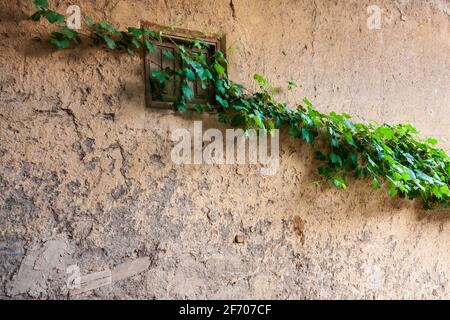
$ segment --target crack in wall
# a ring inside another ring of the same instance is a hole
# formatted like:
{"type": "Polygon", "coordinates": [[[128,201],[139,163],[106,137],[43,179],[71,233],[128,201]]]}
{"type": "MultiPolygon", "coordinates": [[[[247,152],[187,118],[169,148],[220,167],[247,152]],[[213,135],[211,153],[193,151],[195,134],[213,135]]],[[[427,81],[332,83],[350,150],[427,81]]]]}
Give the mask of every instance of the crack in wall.
{"type": "Polygon", "coordinates": [[[232,15],[233,19],[236,19],[236,14],[234,5],[233,0],[230,0],[230,1],[229,5],[232,12],[232,15]]]}
{"type": "Polygon", "coordinates": [[[52,110],[41,110],[33,108],[34,113],[45,114],[57,114],[61,112],[65,113],[70,118],[72,123],[74,127],[74,130],[78,138],[77,142],[79,146],[80,156],[80,160],[83,161],[87,153],[86,152],[83,147],[82,140],[83,140],[83,136],[81,132],[80,127],[78,123],[77,118],[74,112],[69,108],[64,108],[60,106],[52,110]]]}
{"type": "Polygon", "coordinates": [[[116,142],[118,146],[122,160],[122,163],[120,168],[119,171],[121,174],[127,187],[129,188],[130,186],[129,178],[126,175],[126,168],[128,165],[127,157],[127,153],[119,141],[117,140],[116,142]]]}

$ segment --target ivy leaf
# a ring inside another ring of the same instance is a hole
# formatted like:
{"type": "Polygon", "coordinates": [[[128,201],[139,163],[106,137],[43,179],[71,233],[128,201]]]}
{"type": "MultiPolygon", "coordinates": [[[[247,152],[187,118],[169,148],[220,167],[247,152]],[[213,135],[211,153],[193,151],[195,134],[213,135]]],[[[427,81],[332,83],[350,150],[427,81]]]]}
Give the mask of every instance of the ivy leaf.
{"type": "Polygon", "coordinates": [[[416,177],[420,179],[424,180],[431,184],[435,183],[434,182],[434,179],[420,170],[416,169],[418,170],[415,170],[416,177]]]}
{"type": "Polygon", "coordinates": [[[102,29],[108,32],[112,35],[115,35],[119,33],[115,27],[110,23],[105,21],[103,21],[99,23],[98,22],[97,27],[100,29],[102,29]]]}
{"type": "Polygon", "coordinates": [[[298,138],[300,135],[300,130],[297,123],[295,123],[291,125],[290,130],[290,135],[296,138],[298,138]]]}
{"type": "Polygon", "coordinates": [[[331,140],[331,145],[334,147],[338,148],[339,146],[339,142],[336,136],[334,135],[332,135],[331,140]]]}
{"type": "Polygon", "coordinates": [[[305,96],[303,100],[304,102],[309,108],[313,108],[313,106],[311,102],[310,102],[305,96]]]}
{"type": "Polygon", "coordinates": [[[351,160],[352,168],[356,168],[358,163],[358,157],[357,153],[352,153],[351,156],[351,160]]]}
{"type": "Polygon", "coordinates": [[[145,45],[149,53],[154,53],[156,50],[153,44],[146,38],[144,42],[145,42],[145,45]]]}
{"type": "Polygon", "coordinates": [[[228,119],[227,120],[227,115],[225,114],[219,113],[218,115],[218,119],[220,123],[226,124],[228,119]]]}
{"type": "Polygon", "coordinates": [[[262,129],[265,129],[264,120],[264,115],[260,112],[257,110],[255,110],[253,119],[254,119],[257,126],[262,129]]]}
{"type": "Polygon", "coordinates": [[[373,178],[371,182],[372,187],[375,189],[380,189],[381,187],[377,179],[375,178],[373,178]]]}
{"type": "Polygon", "coordinates": [[[275,128],[277,128],[277,129],[281,128],[282,123],[282,119],[278,116],[276,116],[275,121],[275,128]]]}
{"type": "Polygon", "coordinates": [[[195,79],[195,73],[190,69],[185,69],[186,78],[190,81],[196,80],[195,79]]]}
{"type": "Polygon", "coordinates": [[[57,32],[59,33],[71,40],[72,40],[75,42],[79,42],[79,37],[77,32],[71,29],[66,26],[62,28],[57,32]]]}
{"type": "Polygon", "coordinates": [[[441,186],[439,189],[440,193],[444,196],[450,197],[450,190],[448,186],[446,184],[445,186],[441,186]]]}
{"type": "Polygon", "coordinates": [[[291,126],[290,130],[289,128],[289,133],[292,137],[296,138],[300,137],[300,130],[297,123],[293,123],[291,126]]]}
{"type": "Polygon", "coordinates": [[[36,12],[28,18],[31,20],[36,22],[41,20],[40,19],[42,14],[40,11],[39,11],[36,12]]]}
{"type": "Polygon", "coordinates": [[[187,105],[185,101],[183,100],[181,101],[176,102],[175,101],[174,106],[177,111],[182,113],[187,111],[187,105]]]}
{"type": "Polygon", "coordinates": [[[140,28],[130,27],[126,29],[128,30],[127,31],[132,34],[135,38],[139,38],[142,37],[143,33],[143,29],[140,28]]]}
{"type": "Polygon", "coordinates": [[[224,99],[218,95],[215,96],[217,102],[223,107],[225,107],[225,108],[229,106],[228,101],[224,99]]]}
{"type": "Polygon", "coordinates": [[[394,133],[391,128],[385,127],[378,127],[376,131],[381,138],[386,138],[384,139],[390,140],[394,137],[394,133]]]}
{"type": "Polygon", "coordinates": [[[241,125],[244,121],[244,117],[242,115],[238,114],[232,117],[234,118],[231,119],[231,123],[233,127],[237,127],[241,125]]]}
{"type": "Polygon", "coordinates": [[[398,189],[396,187],[392,186],[392,188],[391,186],[389,190],[389,194],[391,197],[395,197],[398,193],[398,189]]]}
{"type": "Polygon", "coordinates": [[[58,49],[65,49],[69,47],[70,47],[70,40],[66,38],[62,38],[52,37],[48,41],[58,49]]]}
{"type": "Polygon", "coordinates": [[[201,111],[202,113],[203,109],[201,105],[200,104],[196,104],[194,107],[194,109],[195,111],[200,113],[201,111]]]}
{"type": "Polygon", "coordinates": [[[78,33],[75,31],[70,29],[66,26],[55,32],[53,32],[49,40],[49,42],[53,45],[58,49],[64,49],[70,47],[71,42],[75,44],[79,44],[80,43],[80,39],[78,33]]]}
{"type": "Polygon", "coordinates": [[[225,73],[225,71],[224,66],[223,68],[220,64],[216,63],[215,62],[214,67],[216,71],[219,75],[224,75],[225,73]]]}
{"type": "Polygon", "coordinates": [[[333,185],[338,189],[346,189],[346,185],[344,179],[342,177],[338,176],[337,176],[333,178],[333,185]]]}
{"type": "Polygon", "coordinates": [[[88,16],[85,16],[85,20],[89,27],[91,27],[95,25],[95,22],[92,17],[88,16]]]}
{"type": "Polygon", "coordinates": [[[304,127],[302,127],[301,131],[301,135],[303,140],[310,144],[313,142],[313,138],[312,134],[309,130],[304,127]]]}
{"type": "Polygon", "coordinates": [[[185,96],[186,100],[189,100],[193,98],[194,96],[194,94],[192,90],[186,82],[183,82],[181,86],[181,89],[184,96],[185,96]]]}
{"type": "Polygon", "coordinates": [[[168,73],[164,70],[161,71],[156,69],[153,69],[151,73],[152,77],[156,78],[159,82],[161,84],[163,84],[169,77],[168,73]]]}
{"type": "Polygon", "coordinates": [[[433,146],[438,144],[438,140],[434,138],[429,138],[426,140],[430,145],[434,145],[433,146]]]}
{"type": "Polygon", "coordinates": [[[117,47],[116,42],[107,35],[103,33],[99,32],[96,32],[96,35],[105,42],[108,48],[112,49],[116,49],[117,47]]]}
{"type": "Polygon", "coordinates": [[[174,60],[175,58],[173,54],[169,50],[165,49],[162,52],[163,56],[164,56],[168,59],[170,60],[174,60]]]}
{"type": "Polygon", "coordinates": [[[225,93],[224,81],[222,80],[216,80],[215,82],[215,86],[218,91],[222,94],[226,94],[225,93]]]}
{"type": "Polygon", "coordinates": [[[40,11],[44,11],[44,10],[48,9],[49,5],[47,0],[34,0],[33,3],[35,8],[40,11]]]}
{"type": "Polygon", "coordinates": [[[269,83],[267,81],[262,75],[258,74],[254,74],[254,80],[256,80],[260,85],[264,87],[265,86],[269,86],[269,83]]]}
{"type": "Polygon", "coordinates": [[[50,24],[59,24],[64,23],[65,19],[64,15],[62,15],[56,12],[49,10],[44,14],[44,16],[50,24]]]}
{"type": "Polygon", "coordinates": [[[338,155],[334,153],[331,153],[330,155],[330,159],[333,164],[338,164],[340,168],[341,167],[343,166],[342,158],[338,155]]]}

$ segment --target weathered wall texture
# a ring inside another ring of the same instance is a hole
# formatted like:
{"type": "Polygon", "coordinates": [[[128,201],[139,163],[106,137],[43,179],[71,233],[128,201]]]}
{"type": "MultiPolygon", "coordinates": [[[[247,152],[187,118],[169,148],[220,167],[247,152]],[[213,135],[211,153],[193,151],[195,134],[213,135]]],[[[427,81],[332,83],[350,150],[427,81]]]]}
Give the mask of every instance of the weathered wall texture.
{"type": "MultiPolygon", "coordinates": [[[[150,257],[150,266],[140,274],[88,293],[89,297],[110,298],[450,298],[450,237],[449,212],[423,212],[418,203],[390,199],[384,192],[373,192],[366,182],[353,182],[346,192],[315,184],[318,179],[311,149],[282,135],[280,171],[273,177],[261,176],[257,166],[174,165],[170,159],[170,131],[178,127],[192,127],[193,116],[181,116],[170,112],[150,110],[145,107],[141,60],[86,47],[71,51],[56,52],[32,38],[48,33],[48,26],[25,21],[32,9],[27,1],[1,1],[0,10],[0,298],[67,298],[65,266],[77,263],[83,274],[108,268],[144,256],[150,257]],[[234,243],[235,235],[245,235],[244,243],[234,243]]],[[[114,22],[122,27],[137,25],[141,19],[190,29],[226,33],[228,44],[235,43],[235,52],[229,52],[231,77],[252,87],[252,74],[263,73],[275,85],[283,85],[291,78],[304,86],[295,93],[281,93],[291,102],[308,96],[321,111],[345,111],[363,118],[391,122],[412,122],[426,135],[450,138],[450,2],[446,0],[412,1],[375,1],[383,10],[382,30],[369,30],[366,25],[368,1],[257,1],[205,1],[159,0],[124,1],[76,1],[84,14],[114,22]]],[[[70,1],[49,1],[64,12],[70,1]]],[[[204,127],[218,126],[214,118],[204,116],[204,127]]],[[[440,145],[447,148],[450,144],[444,141],[440,145]]]]}

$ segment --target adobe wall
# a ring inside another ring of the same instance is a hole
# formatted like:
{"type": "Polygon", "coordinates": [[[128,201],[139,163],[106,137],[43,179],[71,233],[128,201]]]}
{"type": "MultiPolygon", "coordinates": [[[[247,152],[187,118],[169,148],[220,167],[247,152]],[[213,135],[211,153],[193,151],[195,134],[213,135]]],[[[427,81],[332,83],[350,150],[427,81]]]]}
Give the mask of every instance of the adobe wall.
{"type": "MultiPolygon", "coordinates": [[[[256,165],[175,165],[170,159],[172,130],[181,127],[192,129],[194,120],[203,120],[203,126],[223,129],[213,117],[180,114],[145,108],[142,59],[85,47],[56,53],[33,37],[48,35],[49,27],[25,20],[33,11],[29,3],[22,1],[0,2],[0,298],[65,298],[66,265],[78,264],[83,274],[106,269],[140,257],[149,257],[149,266],[142,273],[90,292],[90,297],[113,298],[376,298],[450,298],[450,237],[449,212],[424,212],[419,203],[389,198],[385,192],[372,190],[367,181],[352,181],[345,192],[315,183],[319,179],[312,149],[282,133],[280,167],[275,176],[263,176],[256,165]],[[244,243],[234,243],[236,234],[244,236],[244,243]]],[[[180,0],[98,1],[76,1],[83,14],[110,21],[123,28],[138,24],[141,19],[189,29],[226,34],[228,44],[234,44],[236,50],[228,52],[230,77],[254,89],[253,73],[262,73],[274,86],[283,86],[291,78],[303,86],[295,92],[282,91],[279,98],[298,102],[306,95],[320,111],[346,111],[361,121],[412,122],[424,135],[450,138],[450,3],[444,0],[420,1],[376,1],[383,13],[381,30],[368,30],[366,22],[368,1],[241,1],[184,1],[180,0]]],[[[73,1],[49,1],[63,12],[73,1]]],[[[449,150],[450,143],[442,140],[439,145],[449,150]]]]}

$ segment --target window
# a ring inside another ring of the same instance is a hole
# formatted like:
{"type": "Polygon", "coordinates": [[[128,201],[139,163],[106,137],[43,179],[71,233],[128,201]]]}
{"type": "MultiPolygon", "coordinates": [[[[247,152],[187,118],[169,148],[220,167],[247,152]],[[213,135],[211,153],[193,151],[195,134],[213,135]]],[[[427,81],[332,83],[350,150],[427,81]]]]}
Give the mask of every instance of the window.
{"type": "MultiPolygon", "coordinates": [[[[152,41],[156,50],[151,53],[146,51],[144,59],[145,79],[146,103],[148,107],[157,108],[172,108],[172,103],[178,98],[180,87],[176,76],[174,75],[166,81],[164,88],[159,88],[153,84],[155,80],[152,76],[152,70],[156,70],[160,71],[168,67],[176,73],[182,64],[181,58],[175,54],[177,49],[176,45],[170,40],[172,40],[177,44],[189,43],[193,38],[201,40],[209,45],[209,49],[187,49],[198,52],[202,52],[208,57],[214,55],[216,51],[221,50],[225,47],[224,39],[217,36],[206,36],[199,32],[180,29],[168,29],[158,25],[148,22],[141,22],[142,26],[154,31],[163,31],[162,38],[162,42],[156,41],[152,41]],[[167,51],[177,58],[169,59],[166,54],[162,54],[167,51]]],[[[201,86],[200,81],[189,83],[194,93],[194,97],[188,102],[188,108],[192,108],[197,104],[204,105],[208,103],[215,104],[214,95],[214,85],[208,84],[205,89],[201,86]]]]}

